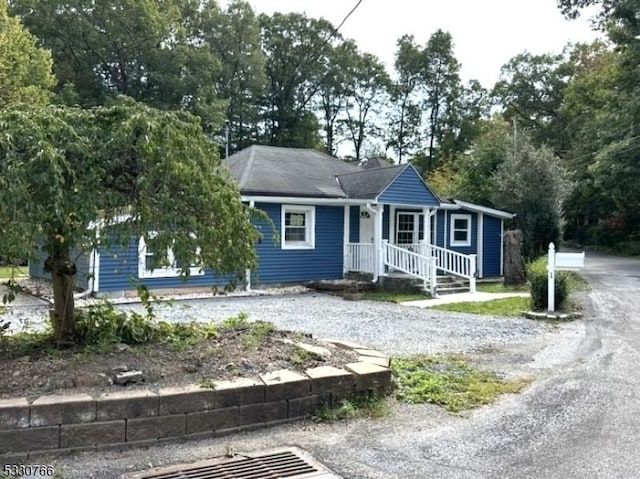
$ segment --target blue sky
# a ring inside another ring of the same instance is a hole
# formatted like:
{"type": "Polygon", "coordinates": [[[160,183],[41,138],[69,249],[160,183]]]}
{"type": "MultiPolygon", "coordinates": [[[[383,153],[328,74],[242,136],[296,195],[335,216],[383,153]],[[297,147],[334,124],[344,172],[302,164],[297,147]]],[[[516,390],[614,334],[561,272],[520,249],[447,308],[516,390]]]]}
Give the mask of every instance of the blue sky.
{"type": "MultiPolygon", "coordinates": [[[[375,54],[392,69],[396,39],[405,33],[414,35],[418,43],[424,44],[432,33],[439,28],[451,32],[454,41],[456,57],[462,64],[461,77],[465,81],[475,77],[487,88],[492,87],[499,75],[500,67],[512,57],[526,50],[536,54],[553,52],[559,53],[566,43],[591,41],[599,36],[589,28],[588,15],[575,21],[568,21],[563,18],[554,0],[364,0],[340,31],[344,36],[355,39],[362,50],[375,54]]],[[[259,12],[265,13],[298,11],[314,17],[323,17],[338,25],[358,0],[249,0],[250,4],[259,12]]]]}

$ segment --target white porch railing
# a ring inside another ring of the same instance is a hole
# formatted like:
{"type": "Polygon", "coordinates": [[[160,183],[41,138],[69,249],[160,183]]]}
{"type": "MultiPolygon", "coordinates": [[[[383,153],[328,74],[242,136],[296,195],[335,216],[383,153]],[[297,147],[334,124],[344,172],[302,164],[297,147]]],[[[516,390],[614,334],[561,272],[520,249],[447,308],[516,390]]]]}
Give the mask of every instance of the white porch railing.
{"type": "Polygon", "coordinates": [[[413,276],[422,280],[426,288],[428,284],[431,294],[435,295],[436,289],[436,270],[435,259],[412,251],[406,247],[402,247],[390,244],[384,240],[384,264],[391,269],[403,272],[406,274],[413,276]]]}
{"type": "Polygon", "coordinates": [[[345,253],[345,271],[350,272],[375,273],[375,248],[373,243],[347,243],[345,253]]]}
{"type": "Polygon", "coordinates": [[[406,248],[428,257],[435,258],[437,269],[448,273],[468,279],[470,286],[470,292],[476,292],[476,278],[477,256],[474,254],[468,255],[430,244],[424,242],[417,244],[402,245],[406,248]]]}

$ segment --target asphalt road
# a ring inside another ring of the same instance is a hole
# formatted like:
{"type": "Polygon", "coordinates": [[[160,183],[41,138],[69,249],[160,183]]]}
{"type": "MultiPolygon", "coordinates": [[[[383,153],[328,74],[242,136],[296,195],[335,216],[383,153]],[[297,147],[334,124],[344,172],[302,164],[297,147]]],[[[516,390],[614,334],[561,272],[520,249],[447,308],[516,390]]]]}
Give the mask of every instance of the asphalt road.
{"type": "Polygon", "coordinates": [[[521,394],[504,397],[495,404],[458,416],[451,416],[438,407],[427,405],[395,405],[389,416],[379,420],[362,420],[329,425],[299,424],[219,438],[131,451],[84,454],[59,461],[64,478],[115,478],[127,470],[140,470],[149,465],[170,464],[221,455],[229,444],[239,451],[250,451],[289,445],[303,448],[344,478],[400,478],[404,479],[457,478],[640,478],[640,359],[640,262],[628,259],[588,255],[583,273],[592,286],[592,290],[584,294],[585,318],[581,321],[561,326],[554,336],[544,335],[540,343],[502,345],[497,350],[487,347],[485,363],[499,367],[503,362],[506,369],[533,374],[537,380],[521,394]]]}

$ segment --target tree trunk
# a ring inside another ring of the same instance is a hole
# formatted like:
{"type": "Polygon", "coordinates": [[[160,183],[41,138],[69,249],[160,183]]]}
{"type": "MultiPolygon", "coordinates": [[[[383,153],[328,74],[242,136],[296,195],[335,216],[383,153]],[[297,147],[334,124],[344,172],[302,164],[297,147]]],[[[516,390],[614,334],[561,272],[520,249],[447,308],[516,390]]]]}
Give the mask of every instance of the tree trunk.
{"type": "Polygon", "coordinates": [[[521,251],[523,239],[523,233],[519,230],[509,230],[504,235],[504,285],[523,285],[526,281],[525,271],[521,251]]]}
{"type": "Polygon", "coordinates": [[[75,263],[71,261],[69,252],[56,252],[53,256],[47,259],[47,265],[51,272],[54,300],[54,306],[53,313],[51,318],[56,339],[60,341],[64,341],[73,340],[75,333],[75,307],[73,294],[74,288],[76,269],[75,263]]]}

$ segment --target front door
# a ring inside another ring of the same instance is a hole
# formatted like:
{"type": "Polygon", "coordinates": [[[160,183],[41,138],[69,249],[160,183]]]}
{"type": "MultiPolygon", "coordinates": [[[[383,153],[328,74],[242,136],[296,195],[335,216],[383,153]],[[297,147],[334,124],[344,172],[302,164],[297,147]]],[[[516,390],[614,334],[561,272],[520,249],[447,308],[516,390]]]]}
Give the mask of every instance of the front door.
{"type": "Polygon", "coordinates": [[[404,245],[417,244],[419,241],[419,231],[421,213],[407,212],[397,212],[396,219],[396,236],[395,241],[397,245],[404,245]]]}
{"type": "Polygon", "coordinates": [[[359,242],[362,243],[367,243],[374,244],[374,221],[373,214],[364,206],[360,206],[360,219],[359,242]]]}

